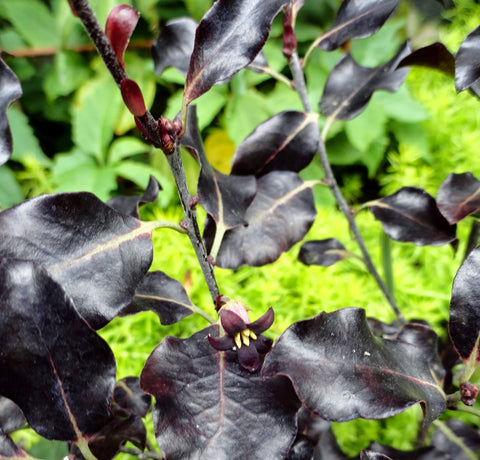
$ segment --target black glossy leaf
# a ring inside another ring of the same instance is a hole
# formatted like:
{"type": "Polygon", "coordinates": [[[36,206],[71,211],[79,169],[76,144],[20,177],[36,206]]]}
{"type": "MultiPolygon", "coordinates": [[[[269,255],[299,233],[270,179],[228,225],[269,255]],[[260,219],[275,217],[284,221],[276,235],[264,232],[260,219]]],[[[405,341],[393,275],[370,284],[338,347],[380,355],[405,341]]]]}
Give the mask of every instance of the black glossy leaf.
{"type": "Polygon", "coordinates": [[[457,457],[451,457],[436,448],[432,446],[424,447],[411,451],[403,451],[374,442],[366,450],[372,453],[381,454],[388,456],[385,458],[391,458],[395,460],[409,460],[413,459],[418,460],[452,460],[453,458],[457,459],[457,457]]]}
{"type": "Polygon", "coordinates": [[[285,460],[314,460],[314,448],[311,442],[303,435],[299,434],[296,439],[289,452],[285,460]]]}
{"type": "Polygon", "coordinates": [[[8,67],[0,56],[0,165],[4,164],[10,157],[12,150],[12,139],[7,114],[7,109],[11,102],[17,99],[22,95],[22,91],[19,80],[9,67],[8,67]]]}
{"type": "Polygon", "coordinates": [[[205,156],[201,161],[201,169],[198,182],[197,191],[200,202],[207,213],[212,216],[216,223],[226,229],[230,229],[242,225],[246,224],[245,216],[247,209],[253,201],[257,191],[257,185],[255,177],[252,175],[245,176],[227,175],[219,172],[208,163],[205,156]]]}
{"type": "Polygon", "coordinates": [[[139,205],[147,203],[151,203],[155,202],[161,189],[160,185],[156,179],[152,176],[150,176],[149,182],[142,196],[117,196],[107,201],[106,204],[119,212],[139,219],[139,205]]]}
{"type": "Polygon", "coordinates": [[[185,17],[173,20],[167,23],[154,43],[152,47],[152,53],[155,66],[155,73],[160,76],[167,66],[171,66],[175,68],[186,77],[188,71],[191,55],[194,47],[195,33],[197,26],[197,22],[190,18],[185,17]]]}
{"type": "Polygon", "coordinates": [[[480,77],[480,25],[470,33],[464,40],[455,56],[455,83],[457,91],[460,92],[472,86],[480,77]]]}
{"type": "Polygon", "coordinates": [[[432,436],[431,444],[437,449],[445,455],[444,459],[467,460],[477,457],[480,451],[480,430],[471,428],[459,420],[452,419],[444,422],[452,435],[449,435],[437,427],[432,436]]]}
{"type": "Polygon", "coordinates": [[[437,193],[437,205],[439,210],[448,221],[452,225],[458,222],[468,216],[476,212],[480,209],[480,181],[474,177],[472,173],[468,172],[460,174],[451,173],[442,183],[437,193]]]}
{"type": "Polygon", "coordinates": [[[25,418],[20,408],[12,401],[7,398],[0,396],[0,430],[8,434],[9,433],[17,430],[23,426],[27,423],[25,418]]]}
{"type": "Polygon", "coordinates": [[[175,323],[195,312],[197,307],[193,305],[184,288],[178,281],[159,271],[148,272],[137,289],[131,303],[120,312],[120,316],[138,313],[144,311],[154,311],[159,317],[162,325],[170,325],[175,323]]]}
{"type": "Polygon", "coordinates": [[[393,194],[370,203],[370,208],[376,219],[380,221],[385,232],[389,237],[397,241],[413,243],[420,246],[427,245],[438,246],[453,242],[456,238],[456,225],[450,225],[440,212],[434,199],[422,189],[415,187],[404,187],[393,194]]]}
{"type": "Polygon", "coordinates": [[[480,310],[478,307],[478,300],[480,293],[479,275],[480,273],[480,247],[476,247],[469,255],[460,267],[454,279],[452,289],[452,293],[450,305],[449,330],[453,345],[464,362],[469,363],[469,366],[477,366],[480,362],[480,352],[479,348],[480,330],[480,310]]]}
{"type": "MultiPolygon", "coordinates": [[[[386,418],[403,411],[419,401],[423,405],[426,423],[432,423],[445,409],[445,395],[432,374],[432,362],[437,353],[435,335],[431,330],[429,344],[420,347],[404,341],[401,336],[394,340],[383,340],[374,336],[368,326],[364,310],[355,308],[345,308],[332,313],[322,313],[313,318],[295,323],[280,336],[271,352],[266,356],[262,374],[265,378],[283,375],[291,379],[304,406],[327,420],[342,422],[360,417],[370,419],[386,418]]],[[[440,365],[437,357],[436,367],[440,365]]]]}
{"type": "Polygon", "coordinates": [[[355,62],[350,54],[346,54],[333,68],[327,80],[319,107],[323,115],[339,120],[349,120],[360,114],[366,107],[374,91],[379,90],[394,92],[398,90],[408,74],[409,69],[396,69],[399,62],[411,52],[409,44],[404,44],[396,55],[386,64],[373,68],[362,67],[355,62]]]}
{"type": "Polygon", "coordinates": [[[146,416],[151,406],[152,400],[151,396],[143,392],[140,388],[138,377],[127,377],[118,381],[115,386],[113,396],[113,401],[117,407],[121,409],[121,410],[130,414],[142,417],[146,416]]]}
{"type": "Polygon", "coordinates": [[[455,58],[445,46],[441,42],[436,42],[432,44],[418,49],[414,51],[401,60],[397,67],[412,66],[421,66],[439,70],[452,77],[455,75],[455,58]]]}
{"type": "Polygon", "coordinates": [[[365,38],[375,34],[382,26],[398,5],[399,0],[344,0],[339,9],[335,20],[331,29],[322,36],[319,42],[318,46],[324,50],[329,51],[336,49],[343,45],[346,41],[352,38],[365,38]]]}
{"type": "Polygon", "coordinates": [[[382,453],[374,452],[370,450],[362,450],[360,454],[360,460],[394,460],[394,459],[382,453]]]}
{"type": "Polygon", "coordinates": [[[187,106],[190,102],[203,94],[216,84],[224,82],[253,61],[267,40],[272,21],[280,9],[289,0],[218,0],[204,16],[197,29],[194,48],[187,75],[183,99],[183,106],[187,106]]]}
{"type": "Polygon", "coordinates": [[[209,335],[217,337],[219,333],[219,325],[213,325],[184,340],[167,336],[149,357],[141,375],[141,388],[155,397],[154,422],[157,441],[162,452],[168,459],[226,458],[234,460],[252,458],[271,460],[285,457],[297,431],[296,416],[298,401],[288,380],[282,378],[263,382],[258,373],[252,374],[239,365],[236,351],[217,352],[205,338],[209,335]]]}
{"type": "Polygon", "coordinates": [[[317,265],[327,267],[347,258],[351,257],[352,253],[347,250],[341,242],[334,238],[328,238],[330,239],[306,241],[301,247],[298,258],[300,261],[306,265],[317,265]]]}
{"type": "Polygon", "coordinates": [[[2,460],[10,458],[15,459],[24,458],[32,460],[32,457],[25,453],[21,448],[17,446],[9,436],[0,429],[0,459],[2,460]]]}
{"type": "Polygon", "coordinates": [[[240,144],[235,152],[232,162],[231,173],[241,175],[252,174],[259,177],[273,170],[286,170],[299,172],[311,162],[316,152],[319,139],[319,132],[317,115],[294,111],[284,111],[274,116],[262,123],[240,144]]]}
{"type": "MultiPolygon", "coordinates": [[[[216,261],[217,265],[224,268],[237,268],[243,265],[260,266],[273,262],[282,254],[303,238],[311,226],[316,216],[316,211],[310,183],[302,181],[297,173],[285,171],[274,171],[261,177],[257,181],[257,194],[245,214],[245,219],[249,226],[239,226],[225,233],[216,261]]],[[[205,236],[207,247],[211,247],[214,233],[214,225],[211,220],[207,220],[205,231],[205,236]]]]}
{"type": "Polygon", "coordinates": [[[0,393],[15,402],[22,410],[31,428],[45,438],[67,441],[76,441],[98,431],[109,418],[109,401],[114,387],[116,369],[114,356],[106,342],[97,335],[78,314],[72,302],[60,285],[53,280],[44,268],[30,261],[21,261],[10,259],[2,259],[0,265],[0,307],[2,320],[0,327],[0,393]]]}
{"type": "Polygon", "coordinates": [[[117,212],[90,193],[71,193],[41,196],[24,202],[0,213],[0,257],[8,257],[35,261],[44,266],[73,300],[77,309],[84,319],[95,329],[101,328],[113,318],[132,298],[136,288],[149,268],[152,258],[151,232],[155,226],[117,212]]]}

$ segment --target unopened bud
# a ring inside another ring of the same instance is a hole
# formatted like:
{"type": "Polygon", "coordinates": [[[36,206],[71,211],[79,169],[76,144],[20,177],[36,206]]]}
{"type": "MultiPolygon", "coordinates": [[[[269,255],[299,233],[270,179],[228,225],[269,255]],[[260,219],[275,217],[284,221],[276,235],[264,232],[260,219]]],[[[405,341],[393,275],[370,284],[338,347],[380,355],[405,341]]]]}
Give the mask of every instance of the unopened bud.
{"type": "Polygon", "coordinates": [[[145,104],[141,90],[137,83],[130,79],[126,78],[121,81],[120,86],[122,97],[126,106],[132,114],[136,117],[140,117],[146,114],[146,109],[145,104]]]}

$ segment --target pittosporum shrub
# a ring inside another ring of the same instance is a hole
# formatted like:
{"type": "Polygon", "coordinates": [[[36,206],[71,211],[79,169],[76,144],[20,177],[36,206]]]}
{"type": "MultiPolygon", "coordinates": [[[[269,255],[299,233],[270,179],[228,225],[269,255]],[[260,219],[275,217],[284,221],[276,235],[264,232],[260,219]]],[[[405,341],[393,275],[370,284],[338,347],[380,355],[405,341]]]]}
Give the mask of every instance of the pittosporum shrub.
{"type": "MultiPolygon", "coordinates": [[[[70,0],[70,5],[94,43],[145,141],[164,152],[174,178],[185,217],[180,223],[140,220],[139,205],[155,201],[162,189],[153,176],[142,196],[118,196],[106,202],[87,192],[48,194],[30,199],[0,212],[0,458],[31,458],[9,435],[26,424],[44,438],[68,442],[70,459],[113,459],[121,450],[141,458],[194,459],[198,458],[345,459],[328,422],[388,418],[420,403],[424,417],[416,449],[407,453],[373,442],[358,458],[478,458],[480,439],[478,431],[451,416],[449,421],[439,421],[440,415],[454,411],[480,415],[476,406],[480,341],[478,215],[480,208],[480,181],[470,172],[449,174],[434,197],[411,183],[390,195],[364,203],[391,239],[423,246],[458,245],[456,223],[467,218],[473,222],[465,258],[453,281],[447,343],[440,343],[427,318],[407,319],[374,265],[355,221],[355,214],[341,193],[324,147],[329,130],[336,121],[349,121],[364,111],[375,91],[397,92],[413,65],[433,67],[454,77],[457,91],[469,90],[477,97],[480,73],[477,29],[467,36],[455,55],[439,42],[414,51],[406,41],[389,60],[375,67],[360,66],[348,51],[351,41],[377,33],[399,5],[399,0],[343,1],[330,28],[298,59],[295,20],[303,0],[217,0],[198,23],[185,17],[167,24],[152,47],[157,72],[172,65],[186,76],[181,105],[175,118],[155,118],[147,108],[140,85],[127,75],[124,54],[139,16],[130,5],[115,6],[102,29],[86,0],[70,0]],[[271,263],[305,236],[317,216],[312,187],[329,186],[358,246],[360,254],[353,254],[336,238],[303,242],[298,259],[306,265],[328,266],[352,256],[362,260],[397,318],[391,325],[367,316],[365,308],[348,307],[330,313],[322,312],[320,298],[318,315],[291,324],[275,341],[264,334],[275,321],[275,307],[265,306],[263,316],[250,319],[247,307],[216,285],[215,266],[234,270],[244,265],[255,267],[271,263]],[[204,152],[194,100],[246,67],[286,80],[302,101],[303,110],[284,110],[258,125],[236,148],[228,175],[214,168],[204,152]],[[97,333],[114,318],[144,311],[155,311],[163,325],[173,324],[192,314],[201,315],[212,324],[185,339],[168,336],[152,351],[140,375],[116,381],[116,363],[110,347],[97,333]],[[162,271],[149,271],[152,261],[152,231],[166,227],[188,235],[201,268],[213,305],[194,305],[182,285],[162,271]],[[339,50],[345,51],[326,79],[320,99],[313,108],[305,86],[305,67],[312,52],[339,50]],[[275,17],[280,14],[283,22],[283,51],[292,79],[272,72],[262,51],[275,17]],[[200,166],[196,196],[189,193],[179,148],[184,147],[200,166]],[[318,155],[325,175],[306,182],[298,175],[318,155]],[[160,455],[149,446],[143,418],[151,409],[160,455]],[[203,232],[198,226],[195,207],[200,206],[208,213],[203,232]]],[[[9,161],[13,142],[5,109],[23,93],[17,78],[2,59],[0,63],[0,162],[9,161]]]]}

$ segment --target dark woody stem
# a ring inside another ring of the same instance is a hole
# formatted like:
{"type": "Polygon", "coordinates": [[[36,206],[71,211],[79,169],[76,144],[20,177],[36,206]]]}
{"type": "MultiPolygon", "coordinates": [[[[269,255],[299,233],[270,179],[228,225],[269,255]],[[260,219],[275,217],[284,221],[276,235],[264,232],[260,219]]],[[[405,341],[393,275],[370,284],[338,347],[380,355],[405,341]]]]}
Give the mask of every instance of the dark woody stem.
{"type": "MultiPolygon", "coordinates": [[[[215,277],[213,268],[208,259],[206,250],[198,226],[195,210],[190,207],[190,195],[186,182],[185,175],[178,145],[176,144],[173,153],[166,155],[171,170],[174,177],[184,212],[188,234],[200,264],[213,301],[219,296],[219,292],[215,277]]],[[[69,0],[74,8],[83,25],[119,88],[123,79],[128,78],[110,43],[87,0],[69,0]]],[[[145,114],[136,118],[141,127],[144,134],[155,147],[164,149],[165,145],[162,139],[158,123],[147,109],[145,114]]]]}
{"type": "Polygon", "coordinates": [[[186,181],[184,170],[180,154],[180,150],[178,142],[172,154],[166,156],[171,170],[174,177],[182,205],[187,226],[188,234],[200,265],[212,298],[214,302],[220,294],[216,280],[213,267],[207,257],[207,252],[201,236],[196,217],[196,212],[194,208],[190,206],[190,195],[186,181]]]}
{"type": "MultiPolygon", "coordinates": [[[[393,310],[398,320],[405,324],[405,320],[394,299],[375,267],[358,228],[355,222],[352,211],[342,194],[332,170],[327,154],[322,136],[319,136],[318,153],[325,175],[326,181],[334,196],[340,209],[347,219],[350,229],[363,256],[363,260],[369,272],[373,277],[382,292],[393,310]]],[[[295,88],[301,99],[306,112],[311,113],[312,111],[307,97],[307,93],[304,76],[296,51],[294,51],[289,62],[291,71],[294,79],[295,88]]]]}

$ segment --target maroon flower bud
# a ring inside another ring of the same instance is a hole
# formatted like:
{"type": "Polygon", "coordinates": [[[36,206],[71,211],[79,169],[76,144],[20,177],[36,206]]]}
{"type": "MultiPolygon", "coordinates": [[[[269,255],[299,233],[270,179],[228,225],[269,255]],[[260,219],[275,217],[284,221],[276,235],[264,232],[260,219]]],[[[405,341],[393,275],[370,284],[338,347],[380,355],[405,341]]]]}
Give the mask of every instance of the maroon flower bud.
{"type": "Polygon", "coordinates": [[[123,69],[125,66],[123,57],[131,36],[137,24],[139,16],[138,12],[130,6],[126,5],[118,5],[112,9],[107,19],[105,27],[105,32],[123,69]]]}
{"type": "Polygon", "coordinates": [[[200,200],[199,199],[198,195],[194,195],[190,197],[189,202],[189,206],[191,210],[195,209],[195,208],[198,204],[200,200]]]}
{"type": "Polygon", "coordinates": [[[291,58],[293,53],[297,46],[297,41],[293,27],[294,20],[293,5],[290,3],[284,7],[283,22],[283,30],[284,28],[283,37],[283,53],[286,58],[289,59],[291,58]]]}
{"type": "Polygon", "coordinates": [[[132,114],[136,117],[140,117],[146,114],[146,109],[145,104],[141,90],[136,82],[130,79],[126,78],[121,81],[121,86],[120,86],[122,97],[126,106],[132,114]]]}
{"type": "Polygon", "coordinates": [[[73,6],[73,2],[72,0],[68,0],[68,2],[72,11],[73,15],[76,17],[78,17],[79,16],[77,11],[74,5],[73,6]]]}
{"type": "Polygon", "coordinates": [[[478,396],[479,390],[477,387],[470,382],[465,382],[460,384],[461,400],[464,404],[468,406],[472,406],[475,404],[477,396],[478,396]]]}

